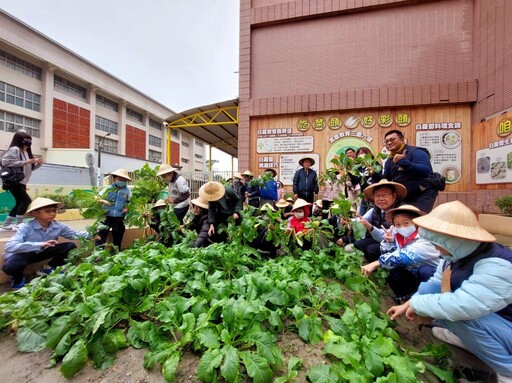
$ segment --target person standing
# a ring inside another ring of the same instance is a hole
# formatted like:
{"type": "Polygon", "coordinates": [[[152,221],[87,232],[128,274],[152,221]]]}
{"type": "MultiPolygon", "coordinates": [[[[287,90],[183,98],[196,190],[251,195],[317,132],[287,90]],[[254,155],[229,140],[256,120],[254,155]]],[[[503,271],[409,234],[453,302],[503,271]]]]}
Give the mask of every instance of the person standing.
{"type": "Polygon", "coordinates": [[[178,169],[168,164],[162,164],[156,175],[162,177],[163,181],[168,185],[169,193],[168,202],[173,204],[173,210],[181,225],[189,208],[191,195],[187,180],[177,172],[178,169]]]}
{"type": "Polygon", "coordinates": [[[131,180],[126,169],[118,169],[110,174],[112,177],[112,185],[107,189],[105,198],[102,202],[106,211],[106,215],[105,220],[101,223],[106,227],[99,230],[98,234],[99,238],[95,242],[96,246],[100,246],[106,243],[107,237],[111,228],[112,230],[113,245],[114,244],[120,252],[125,229],[124,219],[128,211],[127,205],[131,198],[132,194],[130,190],[127,186],[127,182],[131,180]]]}
{"type": "Polygon", "coordinates": [[[0,228],[0,231],[5,231],[16,230],[19,225],[23,222],[24,216],[31,202],[31,198],[27,195],[26,188],[31,177],[32,171],[38,169],[43,164],[43,160],[39,158],[35,158],[31,151],[32,137],[25,132],[16,132],[13,137],[9,148],[2,158],[2,167],[21,167],[25,176],[19,183],[11,184],[8,186],[4,185],[4,189],[8,190],[13,196],[15,200],[15,204],[8,216],[0,228]]]}
{"type": "Polygon", "coordinates": [[[397,129],[386,132],[384,142],[386,149],[390,151],[389,157],[386,161],[384,167],[383,177],[390,181],[397,182],[405,186],[407,190],[407,195],[403,202],[412,205],[425,212],[428,213],[432,210],[439,191],[427,180],[433,172],[428,152],[426,149],[406,144],[403,133],[397,129]]]}
{"type": "Polygon", "coordinates": [[[299,165],[302,167],[296,171],[293,178],[293,191],[295,200],[299,199],[299,198],[304,200],[311,204],[317,199],[317,195],[319,191],[318,179],[316,171],[310,168],[315,164],[315,160],[310,157],[305,157],[299,160],[299,165]]]}

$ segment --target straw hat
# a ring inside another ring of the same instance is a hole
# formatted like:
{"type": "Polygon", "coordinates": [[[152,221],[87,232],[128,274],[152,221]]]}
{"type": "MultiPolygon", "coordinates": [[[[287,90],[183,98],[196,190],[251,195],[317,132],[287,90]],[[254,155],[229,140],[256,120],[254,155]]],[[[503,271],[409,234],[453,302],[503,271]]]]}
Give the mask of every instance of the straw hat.
{"type": "Polygon", "coordinates": [[[452,201],[438,206],[427,215],[413,219],[413,223],[428,230],[449,236],[481,242],[495,242],[496,238],[480,226],[476,215],[465,205],[459,201],[452,201]]]}
{"type": "Polygon", "coordinates": [[[389,181],[383,178],[382,180],[367,187],[363,192],[366,200],[373,201],[373,196],[374,190],[383,186],[388,186],[396,192],[397,196],[397,200],[402,200],[406,197],[407,193],[406,188],[402,184],[395,182],[389,181]]]}
{"type": "Polygon", "coordinates": [[[293,204],[295,202],[293,198],[292,197],[288,197],[287,199],[286,197],[286,201],[287,201],[293,204]]]}
{"type": "Polygon", "coordinates": [[[28,214],[36,210],[46,207],[51,206],[55,206],[59,208],[63,207],[64,203],[54,201],[50,199],[41,197],[37,197],[29,206],[28,209],[25,214],[28,214]]]}
{"type": "Polygon", "coordinates": [[[386,214],[386,220],[388,221],[392,221],[393,217],[397,214],[401,212],[409,212],[417,215],[418,216],[422,216],[427,214],[416,207],[412,205],[405,204],[393,209],[390,209],[386,214]]]}
{"type": "Polygon", "coordinates": [[[306,206],[311,206],[311,204],[304,200],[299,198],[300,199],[297,199],[293,205],[292,210],[293,211],[297,209],[302,208],[306,206]]]}
{"type": "Polygon", "coordinates": [[[166,200],[160,199],[153,205],[152,209],[155,209],[161,207],[166,207],[167,205],[165,201],[166,200]]]}
{"type": "Polygon", "coordinates": [[[222,183],[215,181],[210,181],[201,186],[199,190],[199,196],[205,201],[217,201],[223,197],[226,191],[226,190],[222,183]]]}
{"type": "Polygon", "coordinates": [[[269,203],[265,203],[260,209],[262,211],[271,211],[275,212],[275,208],[269,203]]]}
{"type": "Polygon", "coordinates": [[[208,201],[205,201],[203,198],[199,197],[197,198],[192,200],[191,202],[192,204],[200,207],[204,209],[208,209],[208,201]]]}
{"type": "Polygon", "coordinates": [[[282,198],[277,202],[276,203],[275,205],[279,208],[284,208],[290,205],[290,202],[282,198]]]}
{"type": "Polygon", "coordinates": [[[273,168],[269,168],[264,171],[266,172],[270,172],[272,173],[272,177],[274,178],[278,175],[277,174],[276,170],[272,169],[273,168]]]}
{"type": "Polygon", "coordinates": [[[132,181],[132,180],[128,174],[128,170],[124,169],[121,168],[109,173],[111,174],[110,175],[119,177],[132,181]]]}
{"type": "Polygon", "coordinates": [[[176,168],[168,164],[162,164],[159,168],[158,173],[157,171],[157,176],[162,176],[164,175],[178,170],[178,168],[176,168]]]}
{"type": "Polygon", "coordinates": [[[236,178],[240,180],[243,180],[243,178],[241,174],[239,173],[237,173],[233,176],[236,178]]]}
{"type": "Polygon", "coordinates": [[[303,166],[303,164],[304,160],[309,159],[311,163],[311,167],[312,166],[315,164],[315,160],[313,158],[309,157],[304,157],[299,160],[299,165],[302,166],[303,166]]]}
{"type": "Polygon", "coordinates": [[[253,177],[253,173],[248,170],[246,170],[243,174],[242,172],[242,176],[244,176],[253,177]]]}
{"type": "Polygon", "coordinates": [[[318,206],[316,207],[323,208],[323,203],[321,199],[319,199],[315,201],[315,204],[318,206]]]}

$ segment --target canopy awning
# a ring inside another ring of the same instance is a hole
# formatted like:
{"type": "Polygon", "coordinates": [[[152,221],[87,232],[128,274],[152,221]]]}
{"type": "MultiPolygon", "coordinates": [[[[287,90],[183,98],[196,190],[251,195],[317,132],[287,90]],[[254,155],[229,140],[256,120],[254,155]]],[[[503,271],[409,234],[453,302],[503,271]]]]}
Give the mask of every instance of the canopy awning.
{"type": "Polygon", "coordinates": [[[234,99],[218,103],[194,108],[174,115],[166,119],[168,129],[175,129],[183,131],[192,136],[234,157],[238,157],[238,99],[234,99]]]}

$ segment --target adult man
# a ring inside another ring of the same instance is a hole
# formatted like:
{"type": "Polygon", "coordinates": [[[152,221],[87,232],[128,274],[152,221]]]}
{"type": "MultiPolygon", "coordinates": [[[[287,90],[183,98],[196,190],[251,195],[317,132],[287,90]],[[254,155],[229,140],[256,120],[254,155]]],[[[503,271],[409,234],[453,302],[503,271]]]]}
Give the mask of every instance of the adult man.
{"type": "Polygon", "coordinates": [[[263,182],[263,186],[260,187],[260,207],[261,207],[268,203],[274,208],[278,198],[277,184],[275,180],[277,173],[274,169],[269,168],[265,170],[264,175],[262,178],[263,182]]]}
{"type": "Polygon", "coordinates": [[[296,171],[293,178],[293,191],[295,200],[299,198],[304,200],[312,204],[317,198],[319,190],[318,180],[316,171],[310,168],[316,163],[314,159],[309,157],[305,157],[299,160],[299,165],[302,167],[296,171]]]}
{"type": "Polygon", "coordinates": [[[177,172],[178,169],[168,164],[162,164],[159,169],[157,176],[162,177],[163,181],[168,184],[169,194],[168,202],[173,204],[174,206],[173,210],[180,223],[183,223],[183,219],[188,211],[190,202],[190,191],[187,180],[177,172]]]}
{"type": "Polygon", "coordinates": [[[371,185],[366,188],[364,192],[366,200],[374,202],[375,206],[368,211],[365,215],[359,218],[368,230],[366,234],[365,238],[359,240],[354,243],[355,247],[363,252],[366,259],[371,262],[377,260],[380,256],[380,242],[384,239],[385,231],[381,227],[389,228],[390,224],[386,221],[385,216],[388,211],[398,206],[399,202],[406,197],[407,191],[402,184],[388,181],[384,179],[379,182],[371,185]]]}
{"type": "Polygon", "coordinates": [[[403,133],[397,130],[391,130],[386,133],[384,143],[387,149],[390,153],[388,159],[385,163],[383,177],[390,181],[398,182],[406,187],[407,191],[407,196],[403,202],[414,206],[427,213],[431,211],[433,207],[439,191],[427,180],[433,173],[428,152],[426,149],[406,144],[403,133]]]}

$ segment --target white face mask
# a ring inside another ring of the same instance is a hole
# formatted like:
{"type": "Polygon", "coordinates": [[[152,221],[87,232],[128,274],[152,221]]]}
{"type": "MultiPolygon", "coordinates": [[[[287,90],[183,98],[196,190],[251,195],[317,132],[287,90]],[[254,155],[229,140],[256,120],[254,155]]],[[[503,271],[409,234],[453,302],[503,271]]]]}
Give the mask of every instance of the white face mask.
{"type": "Polygon", "coordinates": [[[396,232],[406,238],[410,237],[416,230],[416,227],[413,225],[410,226],[401,228],[395,228],[396,232]]]}
{"type": "Polygon", "coordinates": [[[302,219],[304,216],[304,212],[295,212],[294,215],[297,219],[302,219]]]}

